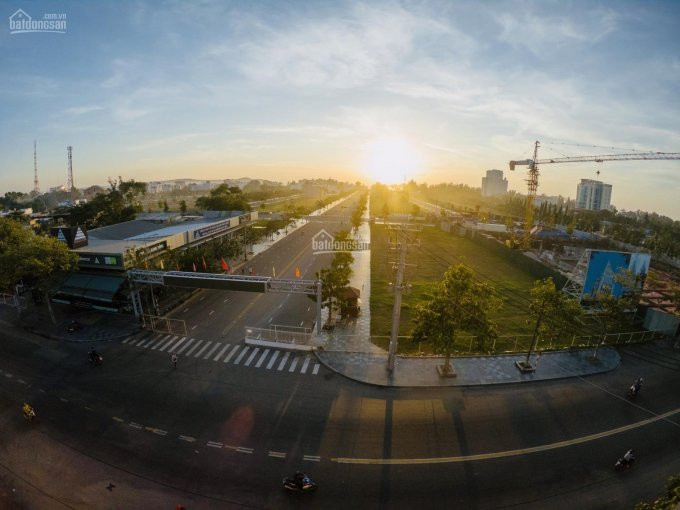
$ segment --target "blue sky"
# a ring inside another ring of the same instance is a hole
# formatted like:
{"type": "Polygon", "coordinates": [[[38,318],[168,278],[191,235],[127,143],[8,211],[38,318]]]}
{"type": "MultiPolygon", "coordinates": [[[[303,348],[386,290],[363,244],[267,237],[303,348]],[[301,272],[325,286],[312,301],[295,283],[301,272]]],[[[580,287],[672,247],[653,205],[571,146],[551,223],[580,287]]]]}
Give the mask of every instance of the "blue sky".
{"type": "MultiPolygon", "coordinates": [[[[152,180],[186,177],[214,179],[247,176],[287,181],[307,177],[400,181],[404,177],[431,182],[459,182],[479,186],[486,168],[507,169],[507,160],[528,157],[534,140],[561,142],[541,149],[544,157],[618,152],[589,145],[680,153],[680,2],[532,2],[382,1],[358,2],[92,1],[62,2],[2,1],[0,12],[5,20],[20,8],[37,20],[45,13],[66,13],[66,34],[34,33],[10,34],[7,20],[0,30],[0,192],[32,188],[32,143],[37,138],[41,188],[66,182],[66,145],[73,145],[75,185],[105,184],[107,176],[152,180]]],[[[574,195],[579,178],[599,178],[614,185],[612,202],[620,208],[654,210],[680,219],[680,161],[549,165],[542,167],[539,193],[574,195]]],[[[524,191],[523,170],[507,175],[512,189],[524,191]]]]}

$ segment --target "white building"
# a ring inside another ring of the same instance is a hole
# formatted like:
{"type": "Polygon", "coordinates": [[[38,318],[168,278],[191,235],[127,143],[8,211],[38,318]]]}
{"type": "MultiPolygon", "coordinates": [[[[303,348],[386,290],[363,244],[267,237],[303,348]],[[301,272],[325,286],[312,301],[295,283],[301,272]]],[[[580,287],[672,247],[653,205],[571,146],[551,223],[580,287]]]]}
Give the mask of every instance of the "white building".
{"type": "Polygon", "coordinates": [[[604,210],[610,208],[612,185],[603,183],[604,182],[588,179],[583,179],[577,186],[576,203],[576,207],[580,209],[593,210],[604,210]]]}
{"type": "Polygon", "coordinates": [[[481,194],[486,197],[499,195],[507,193],[508,187],[508,183],[507,179],[503,178],[503,171],[494,169],[486,171],[486,177],[482,178],[481,194]]]}

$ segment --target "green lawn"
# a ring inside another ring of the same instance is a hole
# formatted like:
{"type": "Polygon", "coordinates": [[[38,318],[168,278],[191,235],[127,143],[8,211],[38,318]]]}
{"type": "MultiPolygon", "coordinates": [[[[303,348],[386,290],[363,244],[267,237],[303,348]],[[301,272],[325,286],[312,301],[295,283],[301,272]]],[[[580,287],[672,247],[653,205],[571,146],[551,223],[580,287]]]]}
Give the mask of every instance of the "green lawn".
{"type": "MultiPolygon", "coordinates": [[[[527,324],[526,305],[530,289],[537,278],[526,270],[517,267],[502,257],[487,250],[470,240],[430,227],[424,229],[420,235],[420,247],[414,245],[408,252],[407,262],[417,266],[407,268],[406,282],[412,285],[411,289],[403,298],[400,326],[400,335],[409,335],[412,330],[412,318],[415,305],[426,299],[432,283],[440,280],[448,266],[460,263],[466,264],[476,272],[479,279],[493,285],[504,300],[504,307],[492,317],[499,325],[499,335],[523,335],[531,333],[531,325],[527,324]]],[[[377,336],[390,335],[393,296],[389,283],[393,277],[390,261],[395,260],[395,254],[389,251],[387,229],[382,225],[371,225],[371,334],[377,336]]],[[[401,340],[399,350],[404,353],[417,351],[418,347],[401,340]]],[[[384,347],[388,340],[377,338],[374,342],[384,347]]]]}

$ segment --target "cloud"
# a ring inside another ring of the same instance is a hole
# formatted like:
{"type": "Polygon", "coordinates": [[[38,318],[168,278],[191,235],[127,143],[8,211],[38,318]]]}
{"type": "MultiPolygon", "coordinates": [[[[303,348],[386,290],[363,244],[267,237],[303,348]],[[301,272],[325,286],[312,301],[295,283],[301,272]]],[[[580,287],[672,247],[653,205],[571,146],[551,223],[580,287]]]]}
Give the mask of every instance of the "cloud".
{"type": "Polygon", "coordinates": [[[63,113],[69,115],[81,115],[89,113],[96,111],[102,110],[105,108],[103,106],[95,105],[90,105],[88,106],[72,107],[64,110],[63,113]]]}

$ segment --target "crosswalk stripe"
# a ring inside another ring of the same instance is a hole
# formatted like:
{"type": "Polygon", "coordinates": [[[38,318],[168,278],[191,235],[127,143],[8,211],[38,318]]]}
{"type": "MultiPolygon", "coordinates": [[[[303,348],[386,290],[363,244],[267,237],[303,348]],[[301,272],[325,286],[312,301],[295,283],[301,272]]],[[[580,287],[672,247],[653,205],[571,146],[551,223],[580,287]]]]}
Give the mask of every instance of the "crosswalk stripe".
{"type": "Polygon", "coordinates": [[[168,350],[168,352],[171,352],[176,351],[177,348],[188,339],[186,337],[182,337],[182,338],[171,346],[168,350]]]}
{"type": "Polygon", "coordinates": [[[300,372],[303,374],[305,374],[310,361],[310,357],[306,357],[300,372]]]}
{"type": "Polygon", "coordinates": [[[122,343],[125,344],[129,342],[132,338],[133,337],[129,337],[125,339],[125,341],[124,339],[122,343]]]}
{"type": "Polygon", "coordinates": [[[169,346],[177,341],[180,337],[175,335],[162,347],[159,350],[159,352],[162,352],[166,350],[169,346]]]}
{"type": "Polygon", "coordinates": [[[217,354],[213,360],[213,361],[217,361],[226,351],[230,346],[230,344],[226,344],[222,350],[217,354]]]}
{"type": "Polygon", "coordinates": [[[299,358],[296,355],[293,359],[291,364],[289,368],[289,372],[293,372],[295,369],[299,358]]]}
{"type": "Polygon", "coordinates": [[[184,344],[179,351],[176,352],[176,354],[181,354],[189,345],[193,343],[195,339],[193,338],[188,339],[188,342],[184,343],[184,344]]]}
{"type": "Polygon", "coordinates": [[[233,349],[231,350],[229,354],[223,361],[225,363],[229,362],[229,361],[235,353],[240,347],[240,345],[235,345],[233,349]]]}
{"type": "Polygon", "coordinates": [[[316,363],[313,370],[313,375],[317,375],[320,367],[320,364],[318,363],[316,363]]]}
{"type": "Polygon", "coordinates": [[[235,365],[238,365],[250,348],[249,346],[245,346],[237,358],[234,362],[235,365]]]}
{"type": "Polygon", "coordinates": [[[270,351],[270,349],[266,349],[261,356],[255,366],[255,368],[259,368],[262,364],[264,360],[270,351]]]}
{"type": "Polygon", "coordinates": [[[207,353],[203,359],[207,359],[218,349],[221,344],[221,342],[217,342],[211,350],[207,353]]]}
{"type": "Polygon", "coordinates": [[[132,346],[133,345],[139,340],[141,339],[139,339],[135,338],[131,340],[129,344],[130,345],[132,346]]]}
{"type": "Polygon", "coordinates": [[[168,334],[161,338],[161,340],[151,347],[151,350],[156,350],[160,345],[165,343],[170,337],[171,339],[171,335],[168,334]]]}
{"type": "Polygon", "coordinates": [[[290,354],[290,352],[286,352],[279,365],[277,369],[279,371],[281,371],[283,368],[290,354]]]}
{"type": "Polygon", "coordinates": [[[212,341],[208,341],[194,356],[195,358],[199,358],[204,351],[212,344],[212,341]]]}
{"type": "Polygon", "coordinates": [[[205,341],[201,340],[198,340],[196,344],[195,344],[186,352],[185,356],[190,356],[194,350],[195,350],[205,341]]]}
{"type": "Polygon", "coordinates": [[[250,364],[259,351],[259,348],[255,348],[245,363],[245,366],[250,366],[250,364]]]}
{"type": "Polygon", "coordinates": [[[151,342],[157,339],[156,335],[155,335],[152,337],[142,344],[143,343],[138,344],[138,347],[146,348],[151,342]]]}
{"type": "Polygon", "coordinates": [[[267,370],[271,369],[280,352],[281,351],[275,350],[269,362],[266,367],[267,370]]]}

